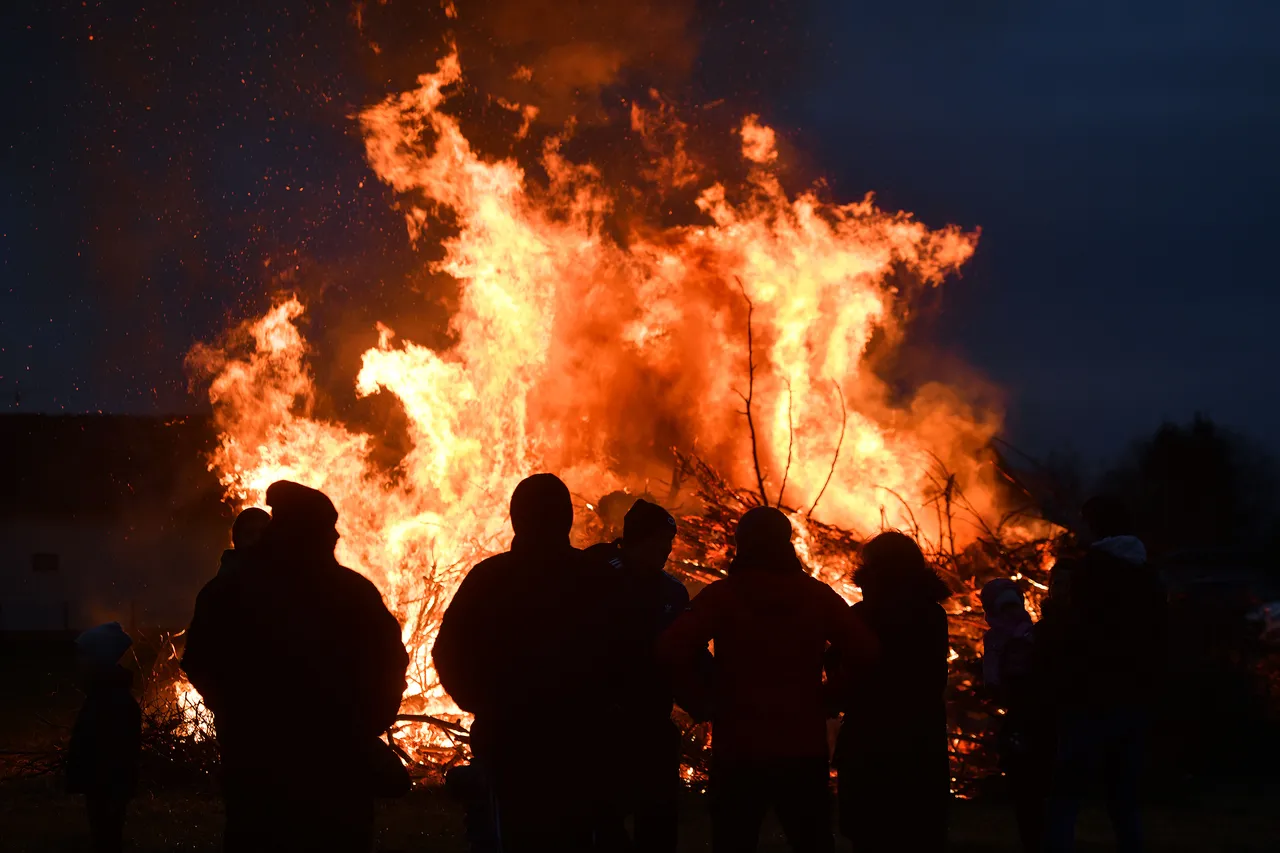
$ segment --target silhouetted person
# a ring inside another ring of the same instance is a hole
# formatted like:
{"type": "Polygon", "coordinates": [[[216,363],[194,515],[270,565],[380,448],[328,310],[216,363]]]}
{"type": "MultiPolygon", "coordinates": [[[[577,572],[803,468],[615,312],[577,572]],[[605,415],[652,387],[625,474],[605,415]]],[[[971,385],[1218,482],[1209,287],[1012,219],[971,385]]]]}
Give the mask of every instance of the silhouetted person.
{"type": "Polygon", "coordinates": [[[693,599],[690,608],[661,638],[660,652],[673,668],[680,690],[696,690],[699,682],[698,658],[709,642],[714,640],[714,667],[711,691],[712,755],[710,786],[714,852],[755,851],[762,820],[772,806],[794,851],[832,851],[826,706],[823,691],[824,652],[830,642],[847,662],[859,662],[873,654],[874,642],[833,589],[807,574],[791,543],[791,524],[783,512],[760,506],[742,515],[736,531],[737,551],[726,579],[711,584],[693,599]]]}
{"type": "Polygon", "coordinates": [[[460,707],[475,715],[471,741],[474,757],[495,789],[504,853],[532,850],[585,851],[592,847],[592,822],[600,807],[599,784],[583,774],[606,760],[608,731],[618,712],[617,660],[624,655],[615,609],[620,599],[617,585],[598,564],[569,543],[574,513],[568,488],[553,474],[537,474],[519,483],[511,498],[510,515],[515,535],[511,550],[482,561],[468,572],[445,613],[432,655],[443,687],[460,707]],[[574,760],[555,753],[566,728],[574,731],[574,760]]]}
{"type": "Polygon", "coordinates": [[[219,574],[235,570],[250,560],[252,556],[251,551],[261,540],[271,520],[271,515],[261,508],[251,507],[240,512],[233,523],[231,535],[232,539],[232,548],[224,550],[220,561],[219,574]]]}
{"type": "Polygon", "coordinates": [[[1046,849],[1065,852],[1074,848],[1074,830],[1081,798],[1091,778],[1101,768],[1106,785],[1108,807],[1120,850],[1126,853],[1143,849],[1138,793],[1143,757],[1143,738],[1167,654],[1166,594],[1155,570],[1147,564],[1145,546],[1134,534],[1125,505],[1111,496],[1100,496],[1087,502],[1082,511],[1094,540],[1082,557],[1061,561],[1055,569],[1055,584],[1038,628],[1037,643],[1042,647],[1045,670],[1056,711],[1058,741],[1048,814],[1046,849]]]}
{"type": "Polygon", "coordinates": [[[999,578],[986,583],[981,592],[981,599],[989,629],[984,635],[983,680],[986,691],[1006,711],[999,719],[998,749],[1000,764],[1006,775],[1023,849],[1029,853],[1039,853],[1043,848],[1047,792],[1052,770],[1054,748],[1051,712],[1047,705],[1042,674],[1037,664],[1036,627],[1026,609],[1023,593],[1011,579],[999,578]]]}
{"type": "Polygon", "coordinates": [[[841,829],[858,851],[941,851],[945,848],[950,779],[944,696],[948,673],[949,642],[947,616],[939,602],[949,597],[949,590],[927,563],[917,544],[905,534],[892,531],[878,534],[861,548],[861,564],[853,576],[865,597],[851,608],[871,630],[879,642],[880,656],[874,665],[853,674],[835,754],[838,773],[841,829]]]}
{"type": "Polygon", "coordinates": [[[408,660],[398,623],[371,582],[335,561],[337,511],[323,493],[283,480],[272,485],[265,495],[273,517],[247,566],[214,578],[199,594],[182,665],[214,714],[221,757],[227,818],[225,844],[227,851],[323,850],[366,851],[372,844],[374,791],[379,787],[379,736],[394,723],[404,688],[408,660]]]}
{"type": "Polygon", "coordinates": [[[115,621],[84,632],[76,640],[77,662],[86,698],[75,723],[67,755],[66,776],[68,792],[85,794],[93,850],[97,853],[117,853],[123,847],[123,829],[127,805],[135,793],[140,752],[141,712],[131,692],[132,674],[117,663],[132,644],[132,640],[115,621]]]}
{"type": "Polygon", "coordinates": [[[677,845],[680,753],[680,733],[671,719],[673,688],[668,676],[657,660],[656,647],[659,636],[686,610],[690,596],[682,583],[664,571],[676,534],[676,520],[662,507],[640,498],[624,513],[621,540],[588,547],[586,555],[604,564],[605,570],[615,574],[622,591],[616,618],[626,619],[628,644],[633,646],[633,658],[626,668],[620,713],[612,728],[614,792],[619,797],[597,827],[597,850],[632,850],[623,824],[627,814],[633,815],[634,849],[647,853],[674,853],[677,845]]]}
{"type": "Polygon", "coordinates": [[[481,763],[475,760],[468,764],[460,764],[449,769],[445,776],[445,790],[464,807],[464,831],[470,853],[502,853],[496,798],[492,782],[481,763]]]}

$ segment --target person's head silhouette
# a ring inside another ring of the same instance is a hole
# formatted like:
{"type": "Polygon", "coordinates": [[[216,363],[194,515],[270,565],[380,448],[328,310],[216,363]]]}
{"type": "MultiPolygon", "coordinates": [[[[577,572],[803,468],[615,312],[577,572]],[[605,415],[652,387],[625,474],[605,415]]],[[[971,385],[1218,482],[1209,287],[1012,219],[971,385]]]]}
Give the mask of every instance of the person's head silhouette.
{"type": "Polygon", "coordinates": [[[276,481],[266,491],[266,501],[273,511],[267,535],[278,543],[286,545],[308,555],[332,554],[339,537],[336,527],[338,513],[331,500],[322,492],[291,481],[276,481]]]}
{"type": "Polygon", "coordinates": [[[573,508],[571,495],[566,485],[555,474],[539,473],[526,478],[518,484],[513,493],[510,504],[510,516],[516,540],[523,545],[567,545],[573,522],[573,508]]]}
{"type": "Polygon", "coordinates": [[[756,569],[770,571],[803,571],[803,565],[799,560],[791,540],[792,534],[791,522],[784,513],[772,507],[760,506],[748,510],[739,520],[735,534],[737,550],[730,572],[756,569]]]}
{"type": "Polygon", "coordinates": [[[906,601],[913,600],[943,601],[950,596],[950,590],[929,564],[916,541],[902,532],[890,530],[880,533],[862,546],[859,567],[854,574],[854,581],[862,590],[867,601],[884,600],[906,601]]]}
{"type": "Polygon", "coordinates": [[[250,507],[239,513],[233,523],[231,534],[233,548],[240,549],[250,548],[260,540],[271,521],[271,515],[266,510],[256,507],[250,507]]]}
{"type": "Polygon", "coordinates": [[[624,518],[621,546],[626,555],[626,565],[642,571],[660,571],[664,568],[672,550],[677,530],[675,519],[667,510],[653,502],[639,499],[629,509],[624,518]]]}

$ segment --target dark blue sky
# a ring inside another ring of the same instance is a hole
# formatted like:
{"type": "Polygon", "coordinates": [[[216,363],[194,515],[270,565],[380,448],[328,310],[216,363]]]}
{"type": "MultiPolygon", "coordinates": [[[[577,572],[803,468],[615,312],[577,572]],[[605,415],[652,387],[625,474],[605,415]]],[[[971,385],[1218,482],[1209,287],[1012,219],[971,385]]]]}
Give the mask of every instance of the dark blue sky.
{"type": "MultiPolygon", "coordinates": [[[[1071,445],[1090,457],[1110,454],[1160,421],[1203,411],[1280,449],[1280,336],[1271,330],[1280,301],[1272,259],[1274,204],[1280,196],[1280,50],[1280,7],[1268,2],[920,1],[912,4],[659,2],[602,38],[639,43],[633,83],[649,74],[680,103],[726,98],[731,108],[758,110],[784,134],[800,176],[825,175],[841,199],[875,190],[885,206],[913,210],[927,223],[983,227],[979,252],[963,279],[949,283],[920,332],[1006,389],[1011,438],[1036,451],[1071,445]]],[[[324,304],[330,318],[312,336],[338,354],[331,369],[340,374],[365,344],[373,320],[427,291],[386,191],[368,176],[350,115],[362,105],[407,83],[439,55],[445,23],[440,15],[372,3],[358,33],[350,4],[224,2],[155,9],[121,2],[26,4],[0,11],[4,102],[11,121],[0,158],[0,404],[29,410],[169,411],[192,407],[181,362],[188,347],[263,306],[271,289],[299,286],[324,304]]],[[[476,11],[494,44],[527,34],[528,20],[549,20],[552,34],[608,28],[608,11],[544,3],[549,11],[528,17],[476,11]]],[[[448,300],[393,323],[408,336],[429,340],[448,310],[448,300]]],[[[477,36],[471,56],[489,49],[477,36]]]]}

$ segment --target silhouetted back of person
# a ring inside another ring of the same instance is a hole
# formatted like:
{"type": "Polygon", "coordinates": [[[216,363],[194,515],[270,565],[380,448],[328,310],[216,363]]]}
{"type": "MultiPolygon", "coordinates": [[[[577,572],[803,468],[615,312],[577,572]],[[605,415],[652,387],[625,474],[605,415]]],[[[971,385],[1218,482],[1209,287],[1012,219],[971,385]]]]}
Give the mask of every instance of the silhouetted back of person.
{"type": "Polygon", "coordinates": [[[66,777],[68,792],[85,795],[93,852],[98,853],[116,853],[123,849],[123,832],[127,805],[135,793],[138,777],[141,735],[141,711],[131,692],[132,674],[117,663],[133,642],[118,623],[112,622],[86,631],[77,638],[77,664],[85,699],[74,726],[67,754],[66,777]]]}
{"type": "Polygon", "coordinates": [[[950,793],[944,692],[947,684],[949,645],[947,614],[939,604],[950,592],[929,566],[916,543],[904,534],[892,531],[877,535],[863,546],[860,566],[854,577],[865,598],[851,608],[874,633],[881,649],[878,662],[851,677],[835,759],[838,771],[841,829],[859,851],[941,851],[946,845],[946,816],[950,793]]]}
{"type": "Polygon", "coordinates": [[[830,815],[827,713],[823,687],[824,654],[829,643],[840,651],[845,661],[860,661],[873,655],[874,642],[833,589],[807,574],[791,543],[791,524],[783,512],[762,506],[745,512],[736,529],[737,551],[726,578],[703,589],[660,641],[660,653],[671,665],[682,690],[696,690],[700,680],[698,658],[714,640],[714,670],[711,690],[712,732],[711,803],[714,851],[724,853],[755,850],[764,814],[773,807],[794,850],[807,852],[833,850],[830,815]]]}
{"type": "Polygon", "coordinates": [[[988,696],[998,702],[1004,713],[998,717],[997,744],[1000,768],[1004,771],[1023,849],[1027,853],[1040,853],[1043,849],[1047,796],[1053,762],[1053,718],[1047,702],[1036,647],[1036,626],[1026,608],[1023,591],[1009,578],[996,578],[984,585],[980,595],[985,618],[989,626],[983,637],[983,687],[988,696]]]}
{"type": "Polygon", "coordinates": [[[631,649],[630,656],[614,663],[622,672],[621,708],[610,733],[609,786],[616,797],[597,826],[596,851],[635,851],[639,853],[674,853],[677,847],[680,755],[680,732],[671,719],[674,692],[669,675],[657,660],[657,639],[687,608],[690,596],[682,583],[664,570],[672,550],[677,529],[674,517],[657,503],[635,498],[621,520],[622,536],[618,541],[593,545],[585,554],[600,564],[599,569],[622,588],[615,616],[627,626],[625,638],[631,649]],[[634,846],[625,832],[625,816],[633,817],[634,846]]]}
{"type": "Polygon", "coordinates": [[[252,559],[251,550],[263,539],[272,516],[265,510],[252,506],[240,512],[233,523],[231,535],[233,547],[224,551],[220,561],[219,574],[234,571],[239,567],[252,559]]]}
{"type": "Polygon", "coordinates": [[[1086,502],[1082,513],[1094,540],[1082,557],[1060,561],[1056,569],[1052,592],[1037,630],[1037,645],[1055,708],[1058,741],[1047,826],[1047,849],[1057,852],[1073,850],[1075,824],[1081,798],[1092,774],[1103,769],[1109,808],[1120,851],[1137,851],[1143,848],[1138,796],[1143,757],[1142,741],[1168,653],[1166,594],[1157,572],[1147,563],[1145,546],[1133,532],[1132,521],[1122,501],[1105,494],[1086,502]]]}
{"type": "Polygon", "coordinates": [[[227,851],[292,849],[367,850],[372,841],[374,766],[377,737],[394,722],[404,688],[408,657],[400,638],[400,627],[373,583],[336,562],[337,512],[325,494],[282,480],[266,491],[273,518],[247,565],[213,579],[199,595],[183,659],[184,669],[213,712],[222,759],[227,816],[227,851]]]}
{"type": "Polygon", "coordinates": [[[618,672],[611,664],[624,654],[623,638],[613,614],[620,597],[617,585],[569,541],[574,512],[568,488],[552,474],[537,474],[521,482],[512,495],[510,513],[515,536],[510,551],[482,561],[469,571],[446,611],[432,653],[443,687],[460,707],[474,714],[472,751],[496,789],[504,850],[588,850],[592,841],[592,816],[598,810],[590,780],[582,780],[582,769],[596,766],[604,757],[606,731],[618,709],[618,672]],[[574,731],[575,760],[552,756],[566,727],[574,731]]]}

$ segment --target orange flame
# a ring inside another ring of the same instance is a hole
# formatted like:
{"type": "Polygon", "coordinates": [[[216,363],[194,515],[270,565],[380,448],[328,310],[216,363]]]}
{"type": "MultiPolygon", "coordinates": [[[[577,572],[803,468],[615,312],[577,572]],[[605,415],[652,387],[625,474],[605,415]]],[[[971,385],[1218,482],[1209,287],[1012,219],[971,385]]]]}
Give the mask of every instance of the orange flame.
{"type": "MultiPolygon", "coordinates": [[[[671,445],[693,448],[734,482],[754,487],[756,474],[742,408],[749,389],[763,479],[770,498],[796,508],[801,523],[829,479],[814,517],[863,532],[905,523],[927,500],[927,474],[940,458],[981,511],[997,500],[981,451],[999,424],[993,414],[971,410],[953,389],[930,385],[899,405],[866,363],[874,335],[898,340],[904,299],[894,282],[937,284],[972,256],[977,238],[952,226],[932,231],[905,213],[886,213],[868,197],[852,204],[825,204],[813,190],[790,197],[778,180],[775,132],[750,116],[737,129],[749,173],[745,187],[706,183],[696,201],[702,221],[689,226],[636,228],[621,239],[605,227],[615,199],[593,166],[565,158],[560,137],[546,139],[540,153],[546,182],[534,181],[514,159],[485,159],[476,152],[444,105],[463,72],[455,52],[419,78],[419,88],[388,98],[360,114],[368,161],[378,177],[402,196],[410,239],[423,241],[440,212],[448,212],[457,232],[432,238],[445,252],[431,267],[461,282],[460,306],[450,325],[455,345],[440,352],[403,340],[380,323],[380,344],[366,352],[354,386],[360,395],[391,394],[407,414],[410,450],[394,471],[384,470],[370,458],[371,437],[346,425],[314,417],[315,390],[297,320],[305,309],[292,297],[245,327],[247,347],[194,349],[190,361],[213,377],[209,392],[222,440],[211,461],[234,501],[260,504],[268,484],[285,477],[328,492],[340,512],[339,559],[373,579],[402,620],[413,657],[405,710],[461,719],[435,677],[428,653],[444,608],[470,565],[509,542],[505,503],[517,481],[534,470],[557,470],[576,493],[592,496],[643,483],[671,445]]],[[[672,160],[652,173],[682,185],[701,180],[680,146],[672,160]]],[[[638,104],[630,119],[641,134],[652,123],[638,104]]],[[[533,108],[503,105],[526,118],[533,108]]]]}

